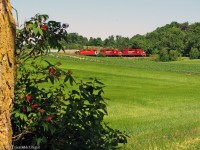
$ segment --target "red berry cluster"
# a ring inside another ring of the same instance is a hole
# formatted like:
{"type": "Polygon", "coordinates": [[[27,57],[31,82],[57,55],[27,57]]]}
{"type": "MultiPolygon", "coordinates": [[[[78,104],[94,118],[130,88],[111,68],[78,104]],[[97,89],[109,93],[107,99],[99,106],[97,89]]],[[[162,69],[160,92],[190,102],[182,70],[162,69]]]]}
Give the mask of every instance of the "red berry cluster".
{"type": "MultiPolygon", "coordinates": [[[[32,110],[35,110],[42,114],[44,114],[45,110],[39,107],[37,103],[32,103],[30,106],[32,110]]],[[[28,103],[30,103],[33,98],[34,97],[30,94],[25,97],[25,101],[28,103]]],[[[51,120],[55,117],[53,116],[47,116],[45,119],[46,123],[47,122],[53,121],[51,120]]],[[[27,113],[27,108],[25,107],[23,107],[22,110],[23,113],[27,113]]],[[[50,70],[54,73],[55,70],[50,70]]],[[[50,68],[53,69],[55,68],[50,68]]]]}
{"type": "Polygon", "coordinates": [[[43,30],[47,30],[47,25],[42,25],[41,28],[43,30]]]}
{"type": "Polygon", "coordinates": [[[55,117],[53,116],[47,116],[45,120],[47,122],[53,121],[51,120],[55,117]]]}
{"type": "Polygon", "coordinates": [[[32,98],[32,94],[31,96],[30,94],[26,96],[25,100],[26,102],[30,102],[32,98]]]}
{"type": "Polygon", "coordinates": [[[55,74],[56,73],[56,69],[54,67],[50,67],[48,70],[49,73],[51,74],[55,74]]]}

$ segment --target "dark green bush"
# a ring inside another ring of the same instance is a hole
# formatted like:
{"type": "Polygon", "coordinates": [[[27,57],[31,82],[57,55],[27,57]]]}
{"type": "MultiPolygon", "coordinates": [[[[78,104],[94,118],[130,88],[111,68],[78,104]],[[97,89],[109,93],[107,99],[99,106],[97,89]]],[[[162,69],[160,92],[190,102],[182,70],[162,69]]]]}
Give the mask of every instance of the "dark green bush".
{"type": "Polygon", "coordinates": [[[159,55],[159,60],[163,62],[165,62],[169,61],[169,54],[167,49],[163,48],[164,49],[160,50],[159,55]]]}
{"type": "Polygon", "coordinates": [[[174,50],[170,50],[169,53],[169,59],[170,61],[174,61],[178,60],[179,55],[178,51],[174,50]]]}
{"type": "Polygon", "coordinates": [[[108,124],[103,121],[105,115],[107,115],[106,99],[103,96],[103,92],[104,84],[96,79],[90,79],[86,82],[75,83],[75,82],[71,75],[72,71],[65,72],[58,69],[58,67],[53,65],[46,61],[45,65],[43,61],[36,60],[29,65],[20,66],[15,89],[15,98],[12,115],[12,120],[14,139],[14,145],[39,145],[41,149],[68,149],[83,150],[92,149],[90,150],[99,149],[117,149],[120,145],[120,143],[124,144],[127,142],[126,135],[118,130],[115,130],[109,127],[108,124]],[[74,84],[74,90],[68,90],[67,85],[68,81],[71,85],[74,84]],[[42,66],[38,64],[44,64],[42,66]]]}
{"type": "Polygon", "coordinates": [[[200,55],[200,53],[198,49],[196,48],[192,48],[189,54],[190,59],[198,59],[200,55]]]}

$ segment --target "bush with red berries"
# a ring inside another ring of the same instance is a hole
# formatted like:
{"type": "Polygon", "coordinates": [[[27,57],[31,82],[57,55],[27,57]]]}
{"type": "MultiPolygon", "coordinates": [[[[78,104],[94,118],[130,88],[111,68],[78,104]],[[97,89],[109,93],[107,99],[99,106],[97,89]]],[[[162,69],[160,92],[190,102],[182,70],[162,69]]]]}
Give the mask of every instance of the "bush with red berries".
{"type": "Polygon", "coordinates": [[[74,78],[72,76],[72,72],[59,69],[61,63],[53,64],[47,61],[43,55],[48,48],[53,48],[62,49],[62,45],[60,45],[60,41],[65,38],[66,32],[65,30],[68,25],[53,21],[47,22],[48,16],[46,15],[37,15],[25,24],[22,29],[17,29],[16,46],[16,53],[17,71],[15,89],[15,97],[11,119],[12,119],[13,135],[13,145],[35,145],[40,146],[41,149],[72,149],[76,150],[113,149],[117,149],[127,142],[127,135],[118,130],[110,128],[107,123],[104,122],[104,116],[107,115],[106,100],[103,96],[103,92],[104,84],[97,79],[91,78],[86,81],[75,82],[74,78]],[[68,87],[73,85],[73,90],[69,89],[68,87]]]}

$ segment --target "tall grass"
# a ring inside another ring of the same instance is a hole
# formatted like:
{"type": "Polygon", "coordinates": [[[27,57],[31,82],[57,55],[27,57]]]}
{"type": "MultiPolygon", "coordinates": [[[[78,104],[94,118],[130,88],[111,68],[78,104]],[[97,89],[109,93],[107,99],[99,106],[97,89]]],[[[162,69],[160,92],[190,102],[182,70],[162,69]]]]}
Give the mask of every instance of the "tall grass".
{"type": "Polygon", "coordinates": [[[196,149],[200,148],[200,95],[199,91],[200,87],[200,60],[184,60],[173,62],[156,62],[147,60],[142,58],[138,59],[110,58],[69,56],[62,54],[54,55],[47,58],[52,62],[61,62],[63,69],[71,69],[76,80],[85,80],[90,77],[96,77],[106,84],[105,92],[105,96],[109,98],[108,105],[108,115],[105,119],[113,127],[124,131],[130,136],[127,149],[196,149]]]}

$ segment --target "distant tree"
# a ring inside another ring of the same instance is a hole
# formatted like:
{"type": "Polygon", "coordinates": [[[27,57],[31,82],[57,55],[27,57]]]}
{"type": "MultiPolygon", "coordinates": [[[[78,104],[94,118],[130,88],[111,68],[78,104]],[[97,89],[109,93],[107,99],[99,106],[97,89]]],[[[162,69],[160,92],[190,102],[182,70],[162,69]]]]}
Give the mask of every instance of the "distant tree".
{"type": "Polygon", "coordinates": [[[67,40],[63,40],[60,42],[65,49],[81,49],[85,46],[88,45],[88,40],[87,38],[82,36],[77,33],[69,33],[65,35],[67,40]]]}
{"type": "Polygon", "coordinates": [[[103,46],[103,42],[101,38],[100,37],[96,38],[90,37],[88,44],[90,46],[103,46]]]}
{"type": "Polygon", "coordinates": [[[97,38],[95,38],[94,41],[94,46],[103,46],[103,42],[101,38],[99,37],[97,38]]]}
{"type": "Polygon", "coordinates": [[[200,49],[200,23],[196,23],[191,25],[190,24],[189,29],[186,36],[185,41],[186,46],[184,47],[186,47],[184,53],[186,55],[188,55],[189,54],[191,49],[194,48],[200,49]]]}
{"type": "Polygon", "coordinates": [[[146,37],[148,45],[148,49],[147,50],[149,54],[156,54],[160,51],[158,50],[161,49],[160,45],[161,41],[160,40],[159,33],[155,31],[154,31],[150,33],[148,33],[147,32],[146,37]]]}
{"type": "Polygon", "coordinates": [[[88,41],[88,46],[92,46],[94,43],[94,38],[92,37],[90,37],[88,41]]]}
{"type": "Polygon", "coordinates": [[[76,44],[74,43],[79,44],[81,43],[81,41],[79,37],[78,33],[70,33],[68,34],[67,35],[67,43],[69,44],[73,43],[76,44]]]}
{"type": "Polygon", "coordinates": [[[179,54],[184,54],[185,48],[186,48],[185,39],[187,35],[187,31],[189,30],[189,26],[187,22],[181,24],[176,22],[172,22],[172,23],[166,25],[158,28],[152,32],[147,34],[145,38],[149,41],[147,42],[150,43],[149,48],[150,50],[155,52],[160,49],[166,48],[169,50],[174,49],[172,50],[177,50],[179,54]]]}
{"type": "Polygon", "coordinates": [[[161,47],[168,47],[166,48],[176,50],[180,53],[182,53],[184,49],[184,42],[185,34],[178,28],[170,28],[165,31],[167,32],[164,32],[160,35],[162,35],[161,38],[161,47]]]}
{"type": "Polygon", "coordinates": [[[88,39],[87,38],[80,35],[79,37],[81,41],[81,43],[83,46],[87,46],[88,44],[88,39]]]}
{"type": "Polygon", "coordinates": [[[144,47],[145,44],[144,44],[146,40],[147,39],[143,36],[138,34],[134,36],[130,39],[130,41],[131,47],[134,48],[139,48],[144,47]]]}
{"type": "Polygon", "coordinates": [[[187,32],[189,28],[189,23],[187,22],[180,24],[180,26],[179,26],[182,31],[187,32]]]}
{"type": "Polygon", "coordinates": [[[127,37],[123,37],[118,35],[117,37],[116,35],[116,41],[115,39],[116,43],[116,48],[121,49],[125,48],[129,48],[130,43],[129,42],[129,38],[127,37]]]}
{"type": "Polygon", "coordinates": [[[168,24],[162,27],[158,28],[154,31],[151,33],[147,35],[147,37],[155,46],[155,48],[160,49],[166,48],[170,50],[171,49],[176,50],[180,53],[182,53],[184,51],[185,45],[184,46],[185,33],[179,28],[179,24],[177,22],[173,22],[170,24],[168,24]]]}
{"type": "Polygon", "coordinates": [[[169,24],[167,24],[163,27],[166,27],[169,28],[167,27],[172,28],[179,28],[180,24],[178,22],[174,21],[173,21],[169,24]]]}
{"type": "Polygon", "coordinates": [[[115,47],[116,46],[116,42],[114,36],[112,35],[110,36],[104,40],[104,47],[115,47]]]}
{"type": "Polygon", "coordinates": [[[130,40],[131,49],[132,48],[140,48],[144,50],[144,52],[145,50],[147,54],[152,55],[150,54],[154,54],[156,53],[156,49],[157,49],[155,44],[152,44],[151,40],[149,40],[146,36],[142,35],[138,35],[140,34],[133,36],[130,40]]]}

